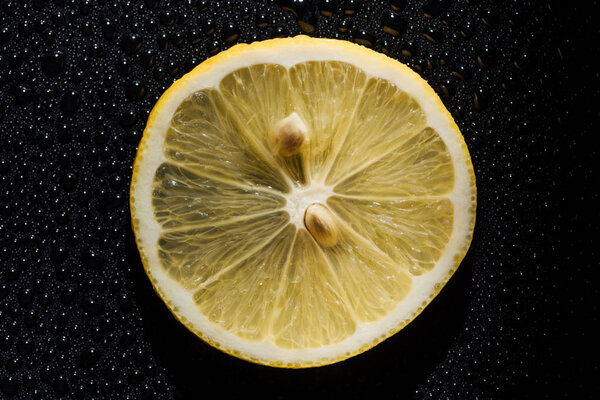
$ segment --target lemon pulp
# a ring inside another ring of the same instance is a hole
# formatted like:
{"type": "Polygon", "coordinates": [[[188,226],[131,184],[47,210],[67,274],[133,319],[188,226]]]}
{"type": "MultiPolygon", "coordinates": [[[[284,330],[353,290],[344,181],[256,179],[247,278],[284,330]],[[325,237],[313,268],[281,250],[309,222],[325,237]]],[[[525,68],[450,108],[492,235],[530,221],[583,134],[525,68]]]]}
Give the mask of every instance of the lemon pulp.
{"type": "Polygon", "coordinates": [[[238,70],[223,78],[218,88],[194,92],[179,107],[171,121],[164,146],[166,160],[155,173],[153,203],[155,217],[163,229],[158,246],[162,266],[181,285],[194,292],[194,300],[204,315],[230,332],[249,340],[269,340],[283,348],[308,348],[338,342],[354,334],[357,324],[377,320],[390,312],[409,290],[413,276],[433,267],[444,250],[452,229],[452,203],[443,197],[453,189],[453,166],[443,141],[427,124],[422,110],[414,100],[386,80],[368,77],[354,66],[339,62],[306,62],[287,68],[276,64],[256,65],[238,70]],[[295,110],[306,122],[312,139],[307,150],[293,157],[279,157],[270,153],[267,141],[270,128],[295,110]],[[320,247],[304,229],[301,221],[304,210],[313,202],[326,203],[339,218],[342,229],[342,241],[332,249],[320,247]]]}

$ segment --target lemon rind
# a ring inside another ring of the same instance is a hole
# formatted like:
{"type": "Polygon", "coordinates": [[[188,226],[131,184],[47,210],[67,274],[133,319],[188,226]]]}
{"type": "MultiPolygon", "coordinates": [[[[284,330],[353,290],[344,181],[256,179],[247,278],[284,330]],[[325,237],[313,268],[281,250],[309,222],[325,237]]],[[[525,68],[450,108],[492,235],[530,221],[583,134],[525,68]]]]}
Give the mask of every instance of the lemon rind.
{"type": "Polygon", "coordinates": [[[413,320],[440,291],[456,270],[466,254],[472,239],[476,210],[476,188],[472,162],[465,142],[455,122],[431,87],[417,74],[406,66],[388,57],[359,45],[333,39],[319,39],[300,36],[293,38],[274,39],[250,44],[239,44],[203,62],[171,86],[160,98],[150,114],[136,157],[132,175],[130,205],[133,229],[144,268],[155,290],[178,320],[207,343],[229,354],[255,363],[279,367],[294,368],[314,367],[338,362],[363,352],[396,333],[413,320]],[[416,278],[413,287],[421,289],[408,295],[418,300],[409,305],[403,302],[383,320],[389,320],[386,327],[381,321],[360,326],[356,334],[339,343],[315,349],[293,350],[281,349],[269,343],[258,343],[240,339],[206,319],[199,324],[198,316],[188,317],[195,312],[199,314],[191,299],[185,299],[186,292],[161,270],[157,257],[147,252],[156,242],[160,228],[152,218],[139,219],[138,212],[148,216],[148,204],[139,205],[151,198],[149,191],[155,168],[165,159],[161,152],[149,152],[149,148],[161,148],[170,118],[181,101],[193,92],[204,88],[217,86],[222,77],[236,69],[251,65],[270,58],[287,67],[305,61],[334,59],[353,63],[370,75],[390,80],[418,101],[428,118],[428,124],[438,131],[454,157],[458,158],[455,189],[450,196],[454,203],[461,202],[460,207],[455,207],[456,213],[452,239],[459,244],[453,254],[445,253],[431,273],[416,278]],[[402,307],[411,309],[402,313],[402,307]],[[376,335],[369,333],[374,330],[376,335]]]}

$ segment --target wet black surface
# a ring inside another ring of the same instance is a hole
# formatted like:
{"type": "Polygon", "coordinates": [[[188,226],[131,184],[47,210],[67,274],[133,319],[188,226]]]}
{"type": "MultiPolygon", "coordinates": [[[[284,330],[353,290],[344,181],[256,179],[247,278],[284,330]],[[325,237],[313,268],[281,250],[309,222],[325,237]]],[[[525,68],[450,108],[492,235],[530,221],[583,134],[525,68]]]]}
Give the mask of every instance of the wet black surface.
{"type": "Polygon", "coordinates": [[[110,1],[0,1],[0,397],[20,399],[88,398],[198,399],[216,391],[224,396],[258,394],[265,398],[364,397],[479,399],[597,398],[600,389],[597,337],[599,289],[593,274],[598,267],[598,149],[594,140],[599,131],[599,68],[593,61],[600,47],[598,3],[497,1],[292,1],[110,1]],[[316,369],[289,371],[249,364],[208,347],[173,319],[146,279],[133,241],[127,201],[131,167],[147,115],[162,92],[195,64],[237,43],[303,33],[354,40],[408,64],[432,85],[454,116],[472,153],[478,185],[478,218],[473,245],[459,270],[435,301],[407,328],[368,352],[341,363],[316,369]]]}

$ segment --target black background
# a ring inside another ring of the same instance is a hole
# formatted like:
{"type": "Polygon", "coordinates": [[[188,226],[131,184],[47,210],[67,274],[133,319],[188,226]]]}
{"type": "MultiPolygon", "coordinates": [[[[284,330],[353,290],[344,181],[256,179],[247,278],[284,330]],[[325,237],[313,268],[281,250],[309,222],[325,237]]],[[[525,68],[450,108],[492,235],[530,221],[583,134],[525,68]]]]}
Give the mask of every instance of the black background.
{"type": "Polygon", "coordinates": [[[599,96],[598,41],[598,2],[494,1],[266,1],[112,1],[0,1],[0,398],[37,399],[69,398],[156,399],[246,396],[257,393],[262,398],[365,397],[477,399],[599,398],[598,285],[592,274],[598,267],[598,173],[599,96]],[[128,194],[132,163],[148,113],[162,92],[196,64],[233,44],[302,33],[301,25],[312,35],[358,41],[410,65],[432,85],[454,116],[470,148],[478,184],[477,224],[471,249],[454,277],[427,309],[405,329],[368,352],[332,366],[303,370],[281,370],[247,363],[210,348],[176,322],[151,287],[143,271],[130,228],[128,194]]]}

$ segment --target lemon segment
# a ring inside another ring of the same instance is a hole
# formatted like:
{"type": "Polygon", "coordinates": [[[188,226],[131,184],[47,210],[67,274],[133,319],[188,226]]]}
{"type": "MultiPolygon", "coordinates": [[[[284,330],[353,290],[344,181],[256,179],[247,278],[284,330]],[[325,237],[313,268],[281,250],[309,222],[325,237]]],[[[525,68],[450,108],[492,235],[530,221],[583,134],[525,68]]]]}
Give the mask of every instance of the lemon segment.
{"type": "Polygon", "coordinates": [[[379,200],[375,201],[332,196],[327,203],[336,214],[375,246],[389,257],[394,263],[413,275],[419,275],[432,269],[440,258],[446,247],[452,234],[454,209],[451,201],[447,199],[391,200],[379,200]]]}
{"type": "MultiPolygon", "coordinates": [[[[240,133],[259,145],[268,160],[270,152],[268,140],[269,135],[279,122],[292,113],[294,109],[291,96],[290,84],[287,69],[280,65],[274,64],[260,64],[246,68],[242,68],[224,77],[219,84],[219,90],[228,106],[229,113],[227,117],[235,121],[238,127],[235,132],[240,133]]],[[[295,182],[302,184],[306,182],[302,158],[298,156],[290,158],[278,156],[271,159],[295,182]]]]}
{"type": "Polygon", "coordinates": [[[294,65],[289,70],[289,77],[292,91],[294,94],[293,101],[297,111],[307,123],[310,135],[312,137],[306,158],[311,182],[323,182],[332,162],[344,142],[344,138],[355,113],[356,103],[356,98],[361,96],[367,79],[366,74],[356,67],[347,63],[337,62],[307,62],[294,65]]]}
{"type": "Polygon", "coordinates": [[[281,209],[286,205],[286,198],[270,191],[264,191],[259,188],[245,187],[239,184],[231,184],[227,181],[219,180],[201,175],[182,165],[177,165],[170,162],[159,166],[155,175],[153,198],[154,217],[164,230],[170,230],[182,227],[193,227],[221,225],[235,218],[244,219],[256,214],[270,213],[274,210],[281,209]]]}
{"type": "Polygon", "coordinates": [[[195,289],[201,284],[224,270],[232,267],[250,255],[260,250],[270,241],[276,238],[288,223],[289,217],[286,212],[282,211],[235,221],[217,226],[207,226],[175,229],[163,231],[158,241],[158,253],[161,264],[168,274],[186,289],[195,289]]]}
{"type": "Polygon", "coordinates": [[[321,248],[333,272],[340,282],[347,297],[346,301],[358,322],[364,323],[377,321],[391,312],[410,290],[412,280],[410,276],[398,266],[388,257],[347,227],[343,227],[341,231],[339,245],[327,248],[321,248]]]}
{"type": "MultiPolygon", "coordinates": [[[[453,161],[444,142],[436,131],[430,128],[426,128],[422,130],[400,134],[397,145],[382,149],[377,152],[373,152],[370,159],[357,167],[346,177],[341,177],[341,181],[335,185],[334,192],[342,194],[362,196],[398,198],[407,198],[417,196],[435,196],[448,195],[454,187],[454,168],[453,161]]],[[[365,153],[369,154],[372,150],[367,145],[365,153]]]]}
{"type": "Polygon", "coordinates": [[[350,311],[342,287],[319,247],[306,230],[300,229],[296,237],[283,280],[280,283],[280,292],[277,297],[277,312],[272,317],[270,324],[274,344],[283,349],[299,350],[311,348],[315,349],[334,343],[338,343],[349,337],[355,332],[357,323],[350,311]]]}
{"type": "Polygon", "coordinates": [[[230,183],[272,189],[282,192],[290,191],[286,179],[267,154],[264,141],[256,137],[239,133],[245,131],[243,122],[228,109],[227,102],[219,91],[210,89],[194,92],[183,101],[172,118],[164,144],[164,151],[166,158],[174,163],[185,165],[197,173],[230,183]]]}
{"type": "Polygon", "coordinates": [[[347,133],[343,139],[343,144],[337,153],[335,160],[326,180],[326,184],[334,184],[339,182],[346,176],[350,175],[357,169],[373,161],[374,156],[378,158],[381,154],[392,152],[406,141],[419,134],[426,126],[426,120],[423,110],[414,99],[387,80],[371,78],[367,83],[362,96],[358,101],[352,120],[347,133]]]}
{"type": "Polygon", "coordinates": [[[194,300],[201,312],[213,321],[234,334],[245,339],[257,341],[266,339],[270,334],[270,323],[275,312],[281,312],[282,306],[277,303],[277,295],[282,281],[286,280],[285,271],[291,246],[294,239],[296,229],[291,225],[287,225],[280,234],[270,240],[258,251],[246,258],[239,260],[208,281],[200,285],[194,293],[194,300]]]}

